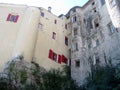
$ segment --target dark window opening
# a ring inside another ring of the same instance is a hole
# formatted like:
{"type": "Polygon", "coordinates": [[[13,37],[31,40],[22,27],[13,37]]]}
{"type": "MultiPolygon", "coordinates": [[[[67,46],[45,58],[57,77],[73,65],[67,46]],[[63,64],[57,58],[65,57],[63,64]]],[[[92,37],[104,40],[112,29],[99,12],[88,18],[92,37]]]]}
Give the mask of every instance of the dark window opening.
{"type": "Polygon", "coordinates": [[[73,9],[73,12],[76,12],[76,9],[73,9]]]}
{"type": "Polygon", "coordinates": [[[56,33],[54,31],[52,37],[54,39],[56,39],[56,33]]]}
{"type": "Polygon", "coordinates": [[[53,60],[56,61],[57,59],[57,54],[53,52],[53,60]]]}
{"type": "Polygon", "coordinates": [[[57,24],[57,20],[55,20],[54,23],[57,24]]]}
{"type": "Polygon", "coordinates": [[[98,19],[96,19],[95,18],[94,23],[95,28],[99,27],[98,19]]]}
{"type": "Polygon", "coordinates": [[[76,67],[80,67],[80,61],[75,61],[75,65],[76,67]]]}
{"type": "Polygon", "coordinates": [[[74,36],[77,35],[77,28],[74,28],[74,36]]]}
{"type": "Polygon", "coordinates": [[[65,37],[65,45],[68,46],[68,39],[69,38],[65,37]]]}
{"type": "Polygon", "coordinates": [[[65,24],[65,29],[67,29],[67,24],[65,24]]]}
{"type": "Polygon", "coordinates": [[[44,17],[44,13],[42,12],[41,11],[41,16],[44,17]]]}
{"type": "Polygon", "coordinates": [[[77,19],[75,15],[72,19],[73,19],[72,22],[75,23],[77,19]]]}
{"type": "Polygon", "coordinates": [[[94,5],[96,3],[94,2],[91,4],[94,5]]]}

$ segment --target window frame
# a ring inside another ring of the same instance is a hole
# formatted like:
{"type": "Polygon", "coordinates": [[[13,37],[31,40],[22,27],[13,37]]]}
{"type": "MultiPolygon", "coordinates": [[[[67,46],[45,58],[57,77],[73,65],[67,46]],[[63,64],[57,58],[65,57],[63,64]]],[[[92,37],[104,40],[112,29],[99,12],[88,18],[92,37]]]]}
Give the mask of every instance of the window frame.
{"type": "Polygon", "coordinates": [[[108,26],[110,36],[111,35],[114,33],[115,33],[116,28],[114,26],[111,21],[107,26],[108,26]]]}
{"type": "Polygon", "coordinates": [[[55,41],[56,37],[56,33],[54,31],[52,34],[52,39],[54,39],[55,41]]]}

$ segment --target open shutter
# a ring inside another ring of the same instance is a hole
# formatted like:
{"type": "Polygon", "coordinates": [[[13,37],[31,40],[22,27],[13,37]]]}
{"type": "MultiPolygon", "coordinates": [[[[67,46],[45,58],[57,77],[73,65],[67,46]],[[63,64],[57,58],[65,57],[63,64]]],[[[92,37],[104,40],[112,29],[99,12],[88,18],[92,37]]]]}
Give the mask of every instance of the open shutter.
{"type": "Polygon", "coordinates": [[[58,55],[58,63],[62,64],[61,63],[62,57],[61,55],[58,55]]]}
{"type": "Polygon", "coordinates": [[[11,14],[9,14],[7,18],[7,21],[9,21],[11,16],[11,14]]]}
{"type": "Polygon", "coordinates": [[[50,48],[49,53],[49,58],[52,59],[53,59],[53,52],[50,48]]]}
{"type": "Polygon", "coordinates": [[[19,17],[18,15],[17,15],[14,20],[14,22],[18,22],[17,21],[19,17]]]}

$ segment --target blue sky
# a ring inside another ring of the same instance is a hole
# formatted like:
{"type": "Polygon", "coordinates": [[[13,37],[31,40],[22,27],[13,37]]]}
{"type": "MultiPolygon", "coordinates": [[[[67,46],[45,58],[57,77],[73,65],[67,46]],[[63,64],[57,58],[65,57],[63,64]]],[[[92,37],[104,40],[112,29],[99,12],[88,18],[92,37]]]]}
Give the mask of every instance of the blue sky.
{"type": "Polygon", "coordinates": [[[42,7],[46,9],[50,6],[52,7],[52,13],[56,15],[65,14],[74,6],[82,6],[89,0],[0,0],[0,3],[8,3],[19,4],[23,4],[27,5],[32,6],[42,7]]]}

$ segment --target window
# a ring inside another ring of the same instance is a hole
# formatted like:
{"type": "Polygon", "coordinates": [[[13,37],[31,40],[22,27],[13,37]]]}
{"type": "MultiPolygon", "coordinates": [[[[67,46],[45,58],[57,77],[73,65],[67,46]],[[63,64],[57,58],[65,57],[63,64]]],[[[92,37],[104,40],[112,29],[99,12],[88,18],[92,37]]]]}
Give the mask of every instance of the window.
{"type": "Polygon", "coordinates": [[[40,22],[38,25],[38,29],[42,30],[40,29],[42,29],[42,24],[40,22]]]}
{"type": "Polygon", "coordinates": [[[100,0],[102,6],[105,4],[105,0],[100,0]]]}
{"type": "Polygon", "coordinates": [[[54,39],[56,39],[56,33],[54,31],[52,37],[54,39]]]}
{"type": "Polygon", "coordinates": [[[67,24],[65,24],[65,29],[67,29],[67,24]]]}
{"type": "Polygon", "coordinates": [[[93,28],[92,19],[92,17],[88,17],[90,18],[87,18],[87,28],[88,26],[91,30],[93,28]]]}
{"type": "Polygon", "coordinates": [[[50,49],[49,52],[49,58],[55,61],[57,61],[57,54],[50,49]]]}
{"type": "Polygon", "coordinates": [[[74,28],[74,36],[77,35],[77,28],[74,28]]]}
{"type": "Polygon", "coordinates": [[[72,12],[76,12],[76,8],[72,10],[74,11],[72,12]]]}
{"type": "Polygon", "coordinates": [[[65,45],[68,46],[68,37],[65,37],[65,45]]]}
{"type": "Polygon", "coordinates": [[[100,60],[97,52],[96,54],[95,52],[94,56],[94,60],[93,64],[96,65],[97,63],[97,66],[100,62],[100,60]]]}
{"type": "Polygon", "coordinates": [[[44,13],[42,12],[41,11],[41,16],[44,17],[44,13]]]}
{"type": "Polygon", "coordinates": [[[109,3],[111,8],[112,8],[116,5],[116,1],[115,0],[111,0],[109,3]]]}
{"type": "Polygon", "coordinates": [[[111,22],[110,24],[109,22],[108,27],[110,34],[113,34],[115,32],[115,28],[111,22]]]}
{"type": "Polygon", "coordinates": [[[72,18],[72,22],[75,23],[77,19],[76,20],[76,16],[75,16],[72,18]]]}
{"type": "Polygon", "coordinates": [[[96,3],[94,2],[91,4],[94,5],[96,3]]]}
{"type": "Polygon", "coordinates": [[[100,46],[98,45],[100,44],[98,38],[96,41],[96,46],[100,46]]]}
{"type": "Polygon", "coordinates": [[[75,65],[76,67],[80,67],[80,61],[76,60],[78,61],[75,61],[75,65]]]}
{"type": "Polygon", "coordinates": [[[17,22],[17,21],[19,17],[19,15],[15,15],[9,14],[7,18],[7,21],[16,22],[17,22]]]}
{"type": "Polygon", "coordinates": [[[98,19],[96,19],[95,18],[94,23],[95,28],[99,27],[98,19]]]}
{"type": "Polygon", "coordinates": [[[72,46],[73,51],[78,51],[78,43],[74,43],[72,46]]]}
{"type": "Polygon", "coordinates": [[[54,20],[54,23],[57,24],[57,20],[54,20]]]}
{"type": "Polygon", "coordinates": [[[57,59],[57,54],[53,52],[53,58],[52,58],[55,62],[57,59]]]}

